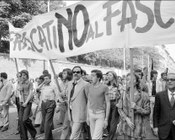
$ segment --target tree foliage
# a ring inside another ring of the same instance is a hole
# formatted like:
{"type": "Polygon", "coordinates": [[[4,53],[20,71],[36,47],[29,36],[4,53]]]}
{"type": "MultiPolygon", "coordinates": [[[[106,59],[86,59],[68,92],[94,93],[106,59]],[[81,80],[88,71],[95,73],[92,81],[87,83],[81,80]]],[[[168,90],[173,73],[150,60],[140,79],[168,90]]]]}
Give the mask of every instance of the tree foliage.
{"type": "MultiPolygon", "coordinates": [[[[0,53],[9,53],[9,45],[10,45],[8,40],[9,38],[9,31],[8,22],[10,22],[12,23],[14,27],[21,28],[25,26],[32,18],[33,16],[47,12],[47,1],[40,0],[1,0],[0,3],[0,53]]],[[[59,0],[60,1],[53,1],[51,0],[50,3],[50,11],[59,9],[59,8],[64,6],[65,5],[63,1],[59,0]]],[[[26,67],[30,66],[30,64],[31,60],[29,60],[23,59],[23,62],[26,67]]]]}
{"type": "MultiPolygon", "coordinates": [[[[77,56],[68,58],[68,60],[73,62],[84,63],[94,65],[99,65],[103,66],[114,67],[118,68],[123,69],[124,65],[124,52],[122,48],[118,48],[116,49],[111,49],[94,52],[77,56]]],[[[148,65],[148,61],[147,57],[149,54],[150,58],[153,58],[154,62],[154,67],[155,69],[159,69],[159,67],[161,64],[162,59],[164,59],[159,53],[158,49],[150,47],[151,48],[146,47],[142,49],[140,48],[133,48],[133,55],[134,63],[134,67],[138,68],[142,68],[142,57],[144,62],[143,61],[144,66],[146,66],[148,65]]],[[[130,56],[129,49],[126,49],[126,59],[125,57],[126,65],[126,69],[129,69],[130,67],[130,56]]]]}

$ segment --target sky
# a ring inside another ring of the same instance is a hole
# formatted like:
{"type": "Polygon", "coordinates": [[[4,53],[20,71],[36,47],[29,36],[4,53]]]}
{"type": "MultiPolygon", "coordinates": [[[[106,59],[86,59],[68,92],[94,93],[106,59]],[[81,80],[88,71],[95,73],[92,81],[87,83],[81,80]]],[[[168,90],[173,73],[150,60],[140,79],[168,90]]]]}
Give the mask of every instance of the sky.
{"type": "Polygon", "coordinates": [[[171,57],[175,60],[175,44],[168,44],[170,45],[165,45],[166,47],[166,49],[169,53],[171,57]]]}

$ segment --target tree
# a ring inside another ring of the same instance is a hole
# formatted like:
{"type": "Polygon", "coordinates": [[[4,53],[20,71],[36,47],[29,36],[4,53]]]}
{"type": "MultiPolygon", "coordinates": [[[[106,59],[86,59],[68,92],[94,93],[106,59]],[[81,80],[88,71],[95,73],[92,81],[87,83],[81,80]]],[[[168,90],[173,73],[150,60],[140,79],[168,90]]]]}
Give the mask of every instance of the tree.
{"type": "MultiPolygon", "coordinates": [[[[5,40],[8,40],[9,36],[8,21],[12,23],[14,27],[22,28],[23,27],[31,20],[33,16],[47,12],[47,1],[39,0],[41,1],[31,0],[1,0],[0,3],[0,52],[2,52],[2,47],[4,51],[4,46],[7,50],[4,52],[9,52],[9,46],[7,43],[5,47],[2,42],[5,40]]],[[[56,10],[66,5],[65,4],[62,0],[58,0],[60,1],[51,1],[50,4],[50,10],[56,10]]]]}
{"type": "MultiPolygon", "coordinates": [[[[44,0],[39,1],[33,0],[1,0],[0,3],[0,53],[9,53],[9,47],[10,45],[8,40],[9,38],[9,32],[8,21],[12,23],[14,27],[22,28],[23,27],[31,20],[33,16],[47,12],[47,1],[42,1],[44,0]]],[[[52,10],[56,10],[64,6],[66,4],[62,1],[51,1],[50,5],[50,9],[52,10]]],[[[24,59],[23,58],[23,62],[26,67],[29,66],[30,66],[30,60],[24,59]]]]}

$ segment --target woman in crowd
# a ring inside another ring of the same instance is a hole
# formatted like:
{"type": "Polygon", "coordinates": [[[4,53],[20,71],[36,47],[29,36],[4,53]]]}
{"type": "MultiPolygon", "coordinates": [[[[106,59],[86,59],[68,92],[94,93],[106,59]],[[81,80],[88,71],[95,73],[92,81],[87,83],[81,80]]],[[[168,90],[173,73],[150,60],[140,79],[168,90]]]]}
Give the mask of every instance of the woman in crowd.
{"type": "Polygon", "coordinates": [[[108,73],[107,71],[108,84],[107,84],[109,89],[108,93],[110,101],[110,113],[108,122],[108,126],[107,129],[109,133],[108,138],[109,140],[113,140],[114,137],[116,133],[117,125],[119,122],[119,118],[118,107],[117,109],[116,105],[118,102],[120,98],[119,84],[117,80],[117,74],[113,71],[109,71],[108,73]]]}
{"type": "Polygon", "coordinates": [[[58,109],[57,107],[57,112],[59,111],[63,111],[61,112],[65,113],[61,116],[59,117],[63,117],[64,116],[62,123],[63,121],[63,128],[60,139],[68,139],[70,135],[70,123],[68,119],[68,111],[67,113],[68,109],[67,96],[66,92],[68,84],[68,82],[72,80],[72,70],[68,68],[64,69],[63,68],[62,77],[62,83],[60,83],[61,91],[61,95],[64,101],[65,102],[59,103],[58,109]]]}
{"type": "Polygon", "coordinates": [[[121,123],[121,134],[123,134],[125,139],[129,140],[133,138],[136,140],[141,140],[146,137],[146,118],[149,117],[150,111],[150,102],[148,94],[144,92],[141,90],[139,77],[136,75],[134,75],[134,81],[133,79],[134,85],[134,101],[132,102],[130,102],[130,88],[131,82],[130,75],[127,75],[127,91],[121,94],[122,96],[117,106],[118,106],[118,110],[121,117],[122,118],[121,123]],[[132,114],[130,113],[133,108],[134,112],[134,122],[131,121],[131,116],[132,114]]]}

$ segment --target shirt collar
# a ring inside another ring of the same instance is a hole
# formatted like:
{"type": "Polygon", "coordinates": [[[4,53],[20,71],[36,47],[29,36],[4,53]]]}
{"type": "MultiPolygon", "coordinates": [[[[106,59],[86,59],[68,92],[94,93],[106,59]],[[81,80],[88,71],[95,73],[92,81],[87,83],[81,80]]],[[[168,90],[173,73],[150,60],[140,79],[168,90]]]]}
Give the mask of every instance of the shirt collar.
{"type": "Polygon", "coordinates": [[[168,90],[168,95],[172,95],[172,93],[175,95],[175,92],[171,92],[172,91],[168,90]]]}
{"type": "Polygon", "coordinates": [[[82,78],[81,78],[75,82],[75,81],[72,82],[77,84],[81,82],[82,78]]]}

